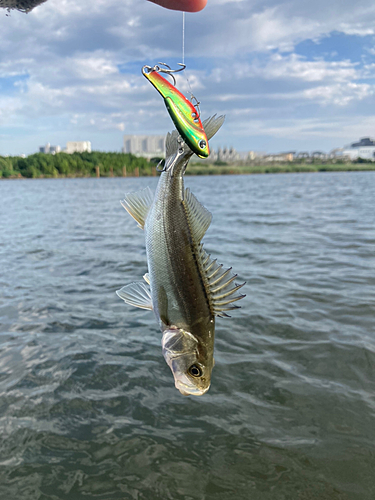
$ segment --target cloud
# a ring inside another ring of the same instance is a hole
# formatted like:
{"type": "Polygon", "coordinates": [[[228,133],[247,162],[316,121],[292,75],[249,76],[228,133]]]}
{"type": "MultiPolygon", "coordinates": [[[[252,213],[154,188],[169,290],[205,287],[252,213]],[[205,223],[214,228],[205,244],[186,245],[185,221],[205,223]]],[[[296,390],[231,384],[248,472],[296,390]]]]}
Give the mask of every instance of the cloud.
{"type": "Polygon", "coordinates": [[[268,122],[258,121],[251,124],[245,131],[250,135],[263,135],[274,136],[278,138],[287,139],[294,137],[298,138],[298,141],[302,140],[319,139],[325,134],[333,137],[339,141],[342,145],[353,140],[353,138],[364,137],[368,128],[375,129],[375,118],[358,115],[352,118],[352,123],[348,123],[345,118],[337,119],[324,119],[326,120],[311,118],[286,120],[283,123],[276,121],[272,127],[268,122]]]}
{"type": "MultiPolygon", "coordinates": [[[[321,1],[291,0],[287,2],[272,0],[212,0],[200,14],[187,14],[185,48],[188,71],[178,75],[177,86],[188,95],[191,90],[201,102],[203,117],[215,113],[226,113],[225,138],[241,150],[247,147],[246,137],[252,137],[259,141],[261,136],[276,141],[300,130],[305,141],[316,140],[320,135],[326,145],[331,140],[332,148],[343,135],[335,133],[333,123],[348,132],[345,121],[359,124],[358,117],[369,116],[374,105],[374,64],[368,61],[374,46],[375,7],[371,1],[362,0],[354,4],[346,0],[321,1]],[[332,32],[340,32],[348,47],[339,53],[327,48],[332,32]],[[316,49],[313,56],[299,48],[307,41],[316,49]],[[350,49],[350,40],[356,40],[359,55],[354,57],[350,49]]],[[[161,97],[142,76],[140,70],[144,64],[154,64],[161,60],[176,65],[182,58],[182,13],[169,11],[144,0],[79,0],[49,0],[27,15],[12,11],[10,18],[0,13],[0,135],[8,140],[0,140],[0,153],[9,153],[10,144],[16,149],[22,143],[22,151],[35,152],[40,130],[40,143],[46,142],[46,132],[57,138],[49,141],[63,143],[66,136],[83,135],[97,138],[100,144],[113,148],[114,140],[108,138],[110,133],[117,134],[117,150],[121,148],[121,133],[164,133],[173,127],[161,97]]],[[[370,127],[372,120],[363,120],[370,127]]],[[[352,133],[363,129],[358,126],[352,133]]]]}
{"type": "Polygon", "coordinates": [[[341,81],[345,81],[357,78],[356,64],[349,61],[343,61],[335,62],[320,60],[309,61],[298,55],[293,53],[285,56],[278,53],[271,56],[270,60],[261,70],[266,78],[278,79],[285,78],[291,78],[301,80],[308,82],[318,82],[326,80],[341,81]]]}
{"type": "Polygon", "coordinates": [[[339,84],[328,86],[319,86],[311,89],[305,90],[303,94],[306,98],[311,99],[326,105],[332,103],[339,106],[344,106],[355,100],[362,100],[369,96],[373,96],[375,87],[368,84],[359,84],[350,82],[346,84],[339,84]]]}
{"type": "Polygon", "coordinates": [[[303,0],[293,0],[286,2],[271,0],[265,0],[261,2],[249,1],[230,1],[220,2],[213,0],[206,8],[199,24],[201,29],[200,37],[195,39],[192,49],[196,56],[202,49],[202,40],[206,51],[212,57],[215,53],[242,58],[255,51],[264,52],[271,50],[292,51],[297,44],[306,39],[319,40],[335,31],[351,35],[364,36],[374,34],[374,25],[375,11],[373,3],[367,0],[362,0],[355,5],[347,0],[333,0],[329,2],[318,0],[314,2],[303,0]]]}
{"type": "Polygon", "coordinates": [[[358,63],[353,63],[347,60],[341,61],[309,60],[297,54],[293,53],[285,55],[280,53],[271,53],[270,56],[257,57],[250,63],[233,63],[231,67],[220,67],[212,71],[212,75],[216,82],[233,79],[233,77],[242,79],[259,77],[269,80],[289,80],[309,82],[319,82],[327,80],[342,82],[355,79],[359,77],[359,73],[357,69],[358,63]]]}

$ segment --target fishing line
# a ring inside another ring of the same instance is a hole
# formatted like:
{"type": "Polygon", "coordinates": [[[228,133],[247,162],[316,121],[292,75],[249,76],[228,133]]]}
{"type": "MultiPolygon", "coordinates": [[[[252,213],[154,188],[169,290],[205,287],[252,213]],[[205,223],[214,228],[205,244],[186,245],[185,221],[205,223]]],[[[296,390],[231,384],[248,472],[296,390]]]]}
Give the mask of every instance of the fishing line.
{"type": "MultiPolygon", "coordinates": [[[[183,10],[182,15],[182,64],[185,64],[185,13],[183,10]]],[[[191,84],[185,72],[185,74],[187,83],[189,88],[188,92],[189,92],[191,96],[191,100],[196,99],[192,91],[191,84]]],[[[197,106],[199,106],[199,102],[197,100],[197,106]]],[[[198,107],[198,115],[200,114],[199,109],[198,107]]]]}
{"type": "Polygon", "coordinates": [[[185,61],[185,13],[183,10],[182,27],[182,62],[184,65],[185,61]]]}

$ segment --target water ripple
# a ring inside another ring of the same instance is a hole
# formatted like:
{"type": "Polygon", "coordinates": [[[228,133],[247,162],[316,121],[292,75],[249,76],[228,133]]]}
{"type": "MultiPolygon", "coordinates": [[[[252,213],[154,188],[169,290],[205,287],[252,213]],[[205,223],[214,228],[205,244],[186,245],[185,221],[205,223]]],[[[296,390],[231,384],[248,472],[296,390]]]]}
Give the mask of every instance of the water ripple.
{"type": "Polygon", "coordinates": [[[372,500],[375,496],[374,470],[375,364],[375,286],[374,172],[187,178],[190,188],[213,214],[213,221],[204,240],[207,250],[246,281],[246,298],[230,320],[218,320],[214,371],[211,390],[201,398],[183,398],[174,387],[172,375],[161,354],[160,335],[152,313],[128,307],[114,295],[116,289],[141,277],[147,269],[143,234],[118,204],[125,192],[155,186],[158,179],[90,179],[42,180],[0,183],[1,210],[12,215],[4,218],[0,231],[0,421],[0,491],[6,499],[51,500],[93,499],[178,500],[259,500],[372,500]]]}

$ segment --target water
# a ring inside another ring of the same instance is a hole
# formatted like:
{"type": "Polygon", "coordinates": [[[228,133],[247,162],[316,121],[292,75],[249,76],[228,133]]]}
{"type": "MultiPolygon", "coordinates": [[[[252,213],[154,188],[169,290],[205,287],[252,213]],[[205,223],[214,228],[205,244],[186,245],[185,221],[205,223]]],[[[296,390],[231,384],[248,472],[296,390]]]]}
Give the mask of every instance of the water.
{"type": "Polygon", "coordinates": [[[373,500],[375,496],[375,328],[375,172],[187,178],[187,184],[213,214],[213,222],[205,238],[206,249],[246,280],[246,297],[231,319],[217,321],[216,362],[210,391],[202,398],[184,397],[174,388],[172,375],[161,354],[161,336],[152,313],[125,305],[113,292],[122,286],[140,278],[147,271],[143,234],[118,203],[125,192],[156,185],[157,178],[5,181],[0,183],[0,430],[0,492],[5,500],[109,499],[164,500],[309,500],[373,500]]]}

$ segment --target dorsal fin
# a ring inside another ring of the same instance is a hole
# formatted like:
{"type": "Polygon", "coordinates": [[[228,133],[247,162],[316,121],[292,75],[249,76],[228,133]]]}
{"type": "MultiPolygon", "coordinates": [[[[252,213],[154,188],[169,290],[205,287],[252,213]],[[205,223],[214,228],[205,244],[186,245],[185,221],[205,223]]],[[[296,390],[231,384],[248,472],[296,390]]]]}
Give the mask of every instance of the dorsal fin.
{"type": "Polygon", "coordinates": [[[116,294],[127,303],[133,306],[138,307],[144,309],[153,310],[151,294],[148,286],[143,282],[135,282],[121,288],[120,290],[116,291],[116,294]]]}
{"type": "Polygon", "coordinates": [[[228,317],[226,311],[236,309],[240,306],[232,305],[230,304],[245,297],[245,295],[236,293],[246,283],[238,284],[233,281],[236,279],[237,275],[232,273],[231,268],[224,270],[223,265],[219,265],[216,260],[211,259],[211,256],[205,252],[202,243],[199,246],[199,258],[202,266],[206,281],[208,293],[212,309],[214,314],[221,317],[228,317]]]}
{"type": "Polygon", "coordinates": [[[141,229],[143,229],[148,212],[153,201],[153,194],[149,187],[148,187],[140,191],[126,194],[124,200],[120,203],[127,211],[136,221],[141,229]]]}
{"type": "MultiPolygon", "coordinates": [[[[178,150],[180,146],[184,149],[184,153],[190,155],[194,154],[184,142],[180,143],[179,142],[180,133],[176,130],[171,131],[173,132],[167,134],[166,141],[166,154],[165,156],[166,160],[170,157],[175,155],[178,150]]],[[[205,131],[208,141],[215,135],[222,125],[226,117],[223,115],[217,117],[216,114],[201,122],[205,131]]]]}
{"type": "Polygon", "coordinates": [[[189,223],[190,228],[193,236],[196,243],[199,243],[203,237],[211,223],[212,217],[211,213],[200,203],[188,187],[185,191],[185,194],[183,202],[187,215],[189,223]]]}
{"type": "Polygon", "coordinates": [[[225,118],[225,115],[221,115],[217,117],[216,114],[212,116],[203,121],[202,125],[206,133],[206,135],[209,141],[214,135],[215,135],[220,128],[224,122],[225,118]]]}
{"type": "Polygon", "coordinates": [[[166,139],[166,154],[165,156],[167,160],[170,156],[171,156],[175,155],[178,150],[179,146],[179,144],[178,140],[180,136],[176,129],[171,132],[172,133],[168,132],[166,139]]]}

